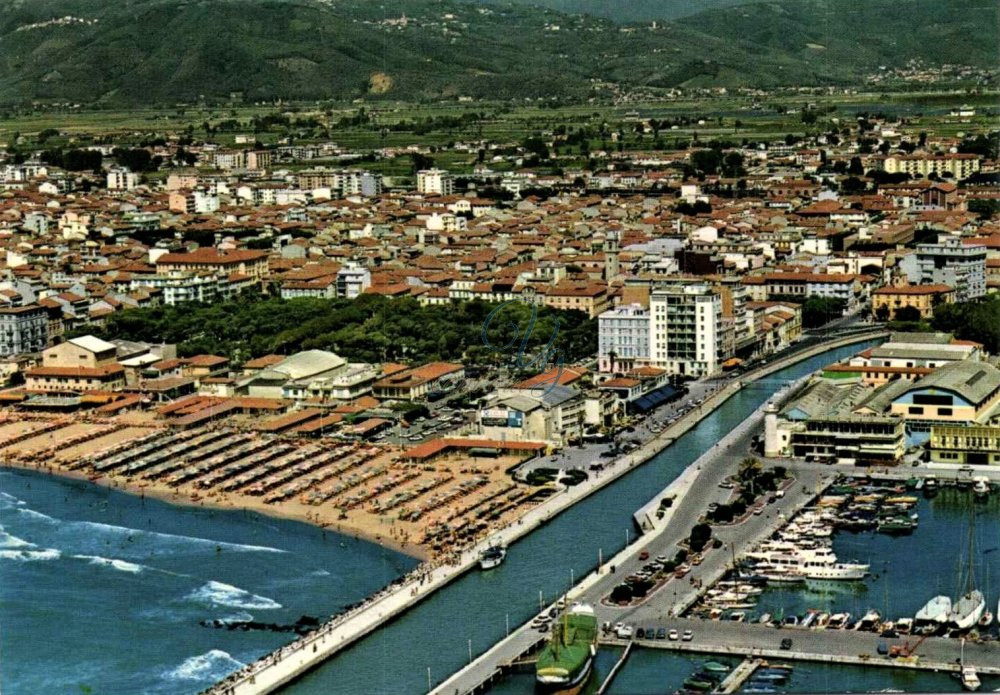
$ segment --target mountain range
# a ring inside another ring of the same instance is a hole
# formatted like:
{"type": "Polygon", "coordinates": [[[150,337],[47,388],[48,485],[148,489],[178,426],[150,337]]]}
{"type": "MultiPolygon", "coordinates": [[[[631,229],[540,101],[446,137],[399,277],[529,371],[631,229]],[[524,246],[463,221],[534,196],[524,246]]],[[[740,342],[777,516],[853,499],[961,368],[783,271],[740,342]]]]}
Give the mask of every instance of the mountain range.
{"type": "Polygon", "coordinates": [[[930,64],[955,63],[994,68],[997,62],[999,4],[991,0],[787,0],[749,3],[725,0],[532,0],[556,6],[558,10],[526,3],[460,0],[398,0],[380,5],[364,0],[59,0],[0,0],[0,104],[35,99],[130,105],[226,98],[238,91],[246,100],[384,97],[403,99],[435,99],[459,96],[506,98],[560,96],[576,98],[590,94],[597,84],[616,83],[631,86],[749,86],[857,84],[879,66],[899,66],[914,58],[930,64]],[[604,14],[612,7],[632,8],[613,19],[585,13],[604,14]],[[649,21],[661,9],[667,20],[649,21]]]}

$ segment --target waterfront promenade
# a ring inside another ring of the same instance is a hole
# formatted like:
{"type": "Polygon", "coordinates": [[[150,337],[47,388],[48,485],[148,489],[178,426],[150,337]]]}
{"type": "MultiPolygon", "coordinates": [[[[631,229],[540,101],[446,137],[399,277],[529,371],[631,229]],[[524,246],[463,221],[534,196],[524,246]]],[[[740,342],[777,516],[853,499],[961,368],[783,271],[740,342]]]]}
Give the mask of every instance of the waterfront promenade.
{"type": "MultiPolygon", "coordinates": [[[[247,695],[272,692],[295,679],[386,622],[397,616],[476,565],[479,551],[489,542],[485,541],[460,553],[449,564],[440,564],[432,568],[420,567],[391,589],[371,599],[350,613],[338,616],[313,633],[277,650],[231,675],[204,692],[214,694],[247,695]]],[[[508,545],[535,529],[569,507],[650,459],[739,391],[743,383],[757,379],[823,352],[883,336],[883,332],[857,333],[810,345],[728,383],[637,450],[606,465],[605,469],[580,484],[563,490],[526,514],[518,521],[490,535],[490,540],[497,540],[508,545]]]]}

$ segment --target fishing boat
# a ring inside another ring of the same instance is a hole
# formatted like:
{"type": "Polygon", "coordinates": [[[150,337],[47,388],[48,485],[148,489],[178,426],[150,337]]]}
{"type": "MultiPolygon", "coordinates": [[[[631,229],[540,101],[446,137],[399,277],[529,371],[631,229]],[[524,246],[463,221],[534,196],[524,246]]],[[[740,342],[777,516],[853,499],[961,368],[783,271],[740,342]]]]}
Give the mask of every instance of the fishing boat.
{"type": "Polygon", "coordinates": [[[480,569],[485,570],[493,569],[502,563],[506,556],[506,549],[498,543],[494,543],[479,553],[479,563],[480,569]]]}
{"type": "Polygon", "coordinates": [[[564,695],[576,695],[581,691],[592,671],[593,660],[596,653],[597,621],[593,608],[584,604],[574,604],[554,626],[552,637],[540,654],[536,666],[536,683],[543,692],[564,695]]]}
{"type": "Polygon", "coordinates": [[[961,673],[961,684],[964,689],[971,692],[976,691],[980,688],[981,682],[974,668],[970,666],[963,666],[961,673]]]}
{"type": "Polygon", "coordinates": [[[959,661],[961,669],[960,676],[960,680],[963,688],[970,692],[978,690],[981,685],[980,680],[975,670],[972,666],[967,666],[964,662],[964,654],[965,640],[963,639],[961,643],[961,651],[959,661]]]}
{"type": "Polygon", "coordinates": [[[879,520],[877,526],[877,532],[898,535],[904,535],[912,533],[918,524],[914,520],[906,516],[893,516],[879,520]]]}
{"type": "Polygon", "coordinates": [[[727,665],[719,662],[709,661],[702,664],[702,670],[711,673],[727,673],[732,669],[727,665]]]}

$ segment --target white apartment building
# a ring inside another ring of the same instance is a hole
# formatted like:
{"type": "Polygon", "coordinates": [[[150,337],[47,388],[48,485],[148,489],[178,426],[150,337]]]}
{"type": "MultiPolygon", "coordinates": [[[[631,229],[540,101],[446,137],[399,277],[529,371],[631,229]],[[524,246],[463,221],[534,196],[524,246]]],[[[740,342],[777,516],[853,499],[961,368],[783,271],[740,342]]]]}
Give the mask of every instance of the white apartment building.
{"type": "Polygon", "coordinates": [[[603,312],[598,318],[599,332],[598,363],[600,372],[621,372],[628,371],[636,366],[648,363],[650,358],[650,311],[639,304],[631,304],[603,312]]]}
{"type": "Polygon", "coordinates": [[[650,294],[650,333],[649,348],[651,365],[664,368],[674,374],[701,376],[717,372],[728,355],[724,353],[722,342],[723,330],[723,314],[722,297],[705,284],[680,284],[655,290],[650,294]]]}
{"type": "Polygon", "coordinates": [[[131,190],[138,186],[139,182],[139,175],[125,168],[116,168],[109,171],[106,178],[108,190],[131,190]]]}
{"type": "Polygon", "coordinates": [[[440,195],[445,196],[454,194],[454,180],[451,174],[446,171],[434,168],[435,169],[423,170],[417,172],[417,192],[426,195],[440,195]]]}
{"type": "Polygon", "coordinates": [[[337,297],[356,299],[365,289],[371,286],[371,274],[368,269],[353,263],[348,263],[337,272],[337,297]]]}
{"type": "Polygon", "coordinates": [[[987,250],[985,245],[976,245],[964,244],[961,240],[954,238],[947,238],[936,244],[917,244],[916,260],[919,284],[945,284],[955,289],[955,301],[960,302],[981,297],[986,294],[986,270],[987,250]]]}

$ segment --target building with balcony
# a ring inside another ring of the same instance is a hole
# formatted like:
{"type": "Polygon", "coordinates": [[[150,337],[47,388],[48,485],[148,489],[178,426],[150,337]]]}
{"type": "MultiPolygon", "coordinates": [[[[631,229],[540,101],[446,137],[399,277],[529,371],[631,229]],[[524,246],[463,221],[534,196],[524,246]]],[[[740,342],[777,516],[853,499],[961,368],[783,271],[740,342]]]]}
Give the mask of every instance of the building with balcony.
{"type": "Polygon", "coordinates": [[[936,463],[970,465],[1000,465],[1000,426],[965,426],[935,425],[931,428],[929,444],[930,461],[936,463]]]}
{"type": "Polygon", "coordinates": [[[662,367],[672,374],[699,376],[716,373],[721,367],[721,363],[730,356],[723,351],[723,313],[721,297],[706,284],[680,284],[653,290],[650,296],[650,336],[649,345],[650,363],[655,366],[662,367]]]}
{"type": "Polygon", "coordinates": [[[599,333],[598,346],[598,363],[600,372],[624,372],[649,362],[650,356],[650,311],[639,304],[630,304],[603,312],[598,318],[599,333]]]}
{"type": "Polygon", "coordinates": [[[36,304],[29,304],[24,306],[0,307],[0,357],[8,357],[28,353],[38,352],[44,349],[48,340],[49,315],[46,309],[36,304]]]}

